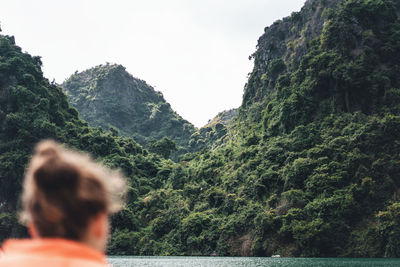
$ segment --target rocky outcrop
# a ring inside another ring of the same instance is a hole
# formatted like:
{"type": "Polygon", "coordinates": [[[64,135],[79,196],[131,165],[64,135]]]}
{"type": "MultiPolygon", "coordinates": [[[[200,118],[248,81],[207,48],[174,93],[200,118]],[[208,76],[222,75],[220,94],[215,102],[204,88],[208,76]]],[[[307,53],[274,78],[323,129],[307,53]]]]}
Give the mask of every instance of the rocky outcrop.
{"type": "Polygon", "coordinates": [[[127,72],[123,66],[114,64],[108,64],[104,65],[100,65],[79,73],[77,72],[64,82],[62,86],[66,93],[72,105],[77,108],[82,118],[94,127],[101,127],[107,130],[111,127],[115,128],[122,134],[126,136],[132,137],[141,144],[146,145],[149,141],[156,140],[166,137],[176,142],[178,150],[178,154],[189,152],[187,149],[190,137],[196,130],[193,125],[179,116],[164,99],[162,93],[155,90],[152,86],[148,85],[145,81],[135,78],[127,72]]]}
{"type": "Polygon", "coordinates": [[[234,109],[227,110],[220,112],[217,116],[210,120],[208,122],[204,127],[210,127],[220,123],[226,126],[230,125],[237,116],[238,114],[238,109],[234,108],[234,109]]]}
{"type": "Polygon", "coordinates": [[[277,78],[282,72],[291,71],[297,68],[300,60],[308,51],[308,42],[321,34],[326,20],[326,13],[331,9],[335,9],[343,0],[308,0],[300,12],[293,12],[290,16],[277,21],[270,26],[264,29],[264,34],[259,38],[257,46],[257,51],[249,57],[254,59],[254,68],[248,82],[245,87],[245,91],[243,99],[243,107],[247,107],[251,103],[262,101],[266,94],[273,91],[277,78]],[[263,90],[258,89],[263,88],[263,90]]]}

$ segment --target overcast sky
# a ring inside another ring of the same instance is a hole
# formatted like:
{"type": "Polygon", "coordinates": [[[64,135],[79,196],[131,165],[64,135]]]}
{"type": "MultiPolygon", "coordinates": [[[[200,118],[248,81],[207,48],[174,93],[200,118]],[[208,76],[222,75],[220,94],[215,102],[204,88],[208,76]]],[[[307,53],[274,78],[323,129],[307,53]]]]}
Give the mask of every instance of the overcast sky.
{"type": "Polygon", "coordinates": [[[51,82],[54,78],[57,83],[61,83],[77,70],[81,71],[106,62],[122,64],[133,76],[144,80],[162,93],[174,110],[197,127],[201,127],[221,111],[240,106],[244,87],[248,74],[252,69],[254,63],[247,58],[255,51],[258,38],[262,35],[264,28],[275,21],[300,10],[306,0],[67,0],[2,0],[0,8],[0,21],[3,34],[14,35],[17,43],[25,51],[42,57],[44,74],[51,82]]]}

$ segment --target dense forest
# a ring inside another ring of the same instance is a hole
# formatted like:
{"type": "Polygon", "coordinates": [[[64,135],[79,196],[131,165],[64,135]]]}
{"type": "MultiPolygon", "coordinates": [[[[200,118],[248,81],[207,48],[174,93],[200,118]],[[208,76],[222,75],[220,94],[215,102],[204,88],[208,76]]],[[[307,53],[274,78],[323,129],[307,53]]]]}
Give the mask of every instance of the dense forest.
{"type": "MultiPolygon", "coordinates": [[[[40,59],[21,52],[13,37],[0,36],[0,213],[0,238],[26,235],[16,220],[21,179],[33,145],[42,138],[53,138],[76,148],[88,151],[105,164],[122,169],[130,181],[129,197],[125,209],[112,218],[112,234],[108,253],[123,255],[237,255],[268,256],[273,255],[319,257],[400,257],[400,44],[400,0],[308,0],[300,12],[296,12],[266,28],[253,55],[254,68],[245,87],[243,102],[234,119],[227,124],[210,122],[209,129],[222,136],[216,136],[213,145],[181,156],[178,163],[142,147],[132,139],[119,136],[117,131],[95,129],[79,118],[78,111],[70,106],[61,88],[42,77],[40,59]]],[[[203,142],[215,135],[201,129],[194,136],[203,142]]]]}

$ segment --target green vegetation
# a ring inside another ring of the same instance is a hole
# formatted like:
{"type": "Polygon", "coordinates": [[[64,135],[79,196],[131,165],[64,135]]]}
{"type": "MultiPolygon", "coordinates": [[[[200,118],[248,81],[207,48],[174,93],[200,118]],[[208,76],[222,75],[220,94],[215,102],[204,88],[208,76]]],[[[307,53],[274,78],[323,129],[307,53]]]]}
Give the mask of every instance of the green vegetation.
{"type": "Polygon", "coordinates": [[[81,149],[87,150],[108,164],[122,168],[132,182],[128,203],[125,209],[113,217],[109,254],[138,255],[239,255],[268,256],[273,255],[317,257],[399,257],[400,219],[400,134],[400,37],[399,0],[315,0],[308,1],[301,11],[266,28],[253,56],[255,65],[247,83],[238,116],[228,125],[215,121],[191,136],[193,145],[212,141],[216,146],[182,156],[178,163],[163,159],[175,148],[171,138],[154,138],[148,148],[164,157],[147,152],[131,139],[119,137],[114,129],[107,133],[88,127],[86,123],[78,119],[76,110],[69,107],[60,89],[42,78],[39,59],[22,53],[9,37],[0,37],[0,130],[0,163],[1,195],[0,234],[8,232],[15,219],[14,212],[24,165],[35,142],[44,137],[51,137],[81,149]]]}
{"type": "Polygon", "coordinates": [[[176,151],[176,146],[174,142],[165,137],[161,139],[157,141],[157,140],[150,141],[148,145],[149,151],[150,151],[159,155],[160,155],[166,159],[168,159],[170,156],[171,152],[176,151]]]}
{"type": "MultiPolygon", "coordinates": [[[[165,167],[173,163],[165,160],[154,154],[150,154],[134,141],[130,139],[117,136],[114,131],[106,133],[101,130],[89,127],[87,123],[79,119],[77,110],[69,106],[66,96],[58,86],[51,84],[43,77],[40,58],[23,53],[19,47],[15,45],[13,37],[0,35],[0,185],[0,241],[6,237],[27,235],[25,229],[17,224],[17,210],[25,166],[32,152],[33,146],[39,141],[46,138],[50,138],[69,145],[74,148],[89,151],[94,156],[107,165],[120,168],[128,177],[130,185],[129,198],[132,202],[151,191],[158,188],[161,184],[160,180],[165,172],[165,167]]],[[[133,216],[128,208],[123,216],[133,216]]],[[[132,226],[133,221],[129,221],[131,229],[137,226],[132,226]]],[[[122,220],[117,225],[124,225],[122,220]]]]}
{"type": "Polygon", "coordinates": [[[62,87],[65,91],[71,104],[78,110],[81,117],[88,122],[91,127],[101,127],[107,131],[111,128],[113,128],[125,136],[130,137],[142,145],[147,145],[150,141],[157,140],[166,137],[176,143],[177,148],[173,154],[175,160],[180,155],[189,152],[193,152],[197,147],[189,147],[190,136],[197,131],[195,127],[175,113],[163,97],[161,93],[156,91],[144,81],[133,77],[127,72],[123,66],[111,64],[97,66],[82,72],[74,74],[63,83],[62,87]]]}
{"type": "Polygon", "coordinates": [[[135,233],[136,240],[126,231],[114,237],[114,246],[128,242],[138,255],[243,255],[266,256],[274,254],[289,256],[302,256],[397,257],[399,188],[400,176],[399,136],[400,124],[400,80],[398,73],[400,66],[400,21],[396,14],[397,2],[349,0],[334,6],[332,1],[327,1],[334,12],[323,12],[324,3],[311,0],[294,19],[288,18],[270,27],[260,39],[258,49],[254,55],[255,65],[245,91],[244,102],[224,144],[211,151],[205,150],[183,157],[161,189],[150,192],[135,212],[145,224],[143,229],[135,233]],[[285,40],[298,39],[289,32],[295,25],[307,37],[295,52],[287,50],[285,40]],[[275,50],[264,46],[270,44],[271,40],[277,40],[275,50]],[[314,11],[319,17],[302,17],[314,11]],[[364,20],[370,16],[373,21],[364,20]]]}
{"type": "Polygon", "coordinates": [[[238,113],[238,109],[233,109],[221,112],[215,117],[211,120],[209,120],[207,124],[201,128],[191,136],[189,143],[190,147],[192,147],[196,151],[200,148],[206,147],[210,149],[214,149],[224,144],[230,139],[232,131],[231,130],[238,113]]]}

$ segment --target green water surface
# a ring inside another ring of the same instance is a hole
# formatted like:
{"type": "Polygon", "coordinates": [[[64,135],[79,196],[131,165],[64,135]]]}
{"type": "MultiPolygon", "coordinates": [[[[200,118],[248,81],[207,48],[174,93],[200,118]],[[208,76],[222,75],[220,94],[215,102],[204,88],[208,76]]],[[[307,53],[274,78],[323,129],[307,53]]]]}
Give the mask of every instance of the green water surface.
{"type": "Polygon", "coordinates": [[[184,266],[213,266],[217,267],[240,266],[252,266],[250,267],[261,266],[272,267],[276,266],[289,267],[324,266],[331,267],[354,266],[361,267],[384,266],[386,267],[396,266],[400,266],[400,259],[387,259],[353,258],[273,258],[251,257],[109,257],[108,259],[110,264],[114,267],[141,266],[163,266],[170,267],[175,266],[179,267],[184,266]]]}

